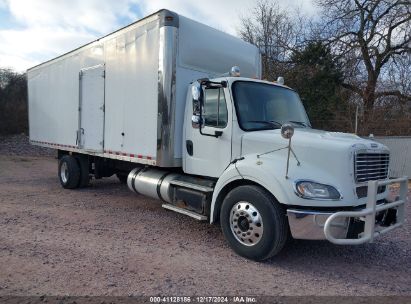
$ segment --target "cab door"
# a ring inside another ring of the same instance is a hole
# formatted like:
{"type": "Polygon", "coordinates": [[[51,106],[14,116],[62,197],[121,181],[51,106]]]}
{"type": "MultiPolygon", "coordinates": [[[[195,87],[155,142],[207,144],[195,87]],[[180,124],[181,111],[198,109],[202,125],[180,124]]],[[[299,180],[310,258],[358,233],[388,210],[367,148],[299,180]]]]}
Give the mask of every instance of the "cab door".
{"type": "Polygon", "coordinates": [[[193,101],[189,92],[187,99],[185,117],[183,143],[183,168],[186,173],[190,174],[214,177],[219,177],[231,161],[232,115],[232,107],[230,101],[228,88],[205,88],[203,96],[204,101],[202,115],[204,123],[200,134],[200,128],[192,123],[193,109],[193,101]]]}

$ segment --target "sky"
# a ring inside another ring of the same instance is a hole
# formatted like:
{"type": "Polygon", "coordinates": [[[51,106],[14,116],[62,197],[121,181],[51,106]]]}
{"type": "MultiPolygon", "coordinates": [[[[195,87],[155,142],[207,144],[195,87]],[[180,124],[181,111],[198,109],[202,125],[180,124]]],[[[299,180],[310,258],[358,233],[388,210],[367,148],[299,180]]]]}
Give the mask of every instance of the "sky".
{"type": "MultiPolygon", "coordinates": [[[[109,33],[163,8],[169,9],[190,18],[234,35],[238,33],[240,16],[247,16],[255,5],[255,0],[209,0],[205,1],[181,0],[0,0],[0,68],[9,68],[21,72],[33,66],[69,51],[109,33]]],[[[309,15],[316,12],[311,0],[271,0],[278,2],[281,7],[293,9],[298,8],[309,15]]]]}

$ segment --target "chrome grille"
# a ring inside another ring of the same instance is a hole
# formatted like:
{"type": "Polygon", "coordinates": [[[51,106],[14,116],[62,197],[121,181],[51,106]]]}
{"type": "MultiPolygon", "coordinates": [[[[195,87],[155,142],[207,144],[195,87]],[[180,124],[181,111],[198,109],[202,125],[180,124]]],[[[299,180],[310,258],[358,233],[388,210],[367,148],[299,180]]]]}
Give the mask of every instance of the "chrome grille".
{"type": "Polygon", "coordinates": [[[373,180],[379,180],[388,178],[389,157],[389,153],[363,153],[359,152],[361,153],[356,153],[354,166],[355,172],[355,179],[357,183],[373,180]]]}

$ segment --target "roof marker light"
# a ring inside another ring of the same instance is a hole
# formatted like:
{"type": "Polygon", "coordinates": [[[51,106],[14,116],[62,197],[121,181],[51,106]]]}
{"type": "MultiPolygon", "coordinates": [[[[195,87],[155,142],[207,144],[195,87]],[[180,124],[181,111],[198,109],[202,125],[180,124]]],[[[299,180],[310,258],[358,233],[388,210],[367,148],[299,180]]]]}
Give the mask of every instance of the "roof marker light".
{"type": "Polygon", "coordinates": [[[229,76],[236,77],[240,77],[240,68],[237,66],[233,66],[231,69],[229,74],[231,75],[229,76]]]}

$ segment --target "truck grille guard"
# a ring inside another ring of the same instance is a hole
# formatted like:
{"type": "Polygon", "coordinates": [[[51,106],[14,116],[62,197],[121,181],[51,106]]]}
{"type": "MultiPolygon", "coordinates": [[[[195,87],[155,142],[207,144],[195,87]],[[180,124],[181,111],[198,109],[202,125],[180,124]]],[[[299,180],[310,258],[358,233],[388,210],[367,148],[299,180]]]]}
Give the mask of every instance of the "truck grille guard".
{"type": "Polygon", "coordinates": [[[372,180],[368,181],[368,191],[366,208],[359,211],[345,211],[337,212],[328,217],[324,225],[324,232],[326,239],[332,243],[339,245],[356,245],[371,242],[377,237],[403,225],[405,220],[405,204],[407,200],[408,182],[408,177],[402,177],[402,178],[380,181],[372,180]],[[333,223],[337,218],[361,218],[364,222],[364,232],[361,233],[357,239],[345,239],[335,238],[331,233],[332,227],[339,224],[333,223]],[[399,196],[397,200],[377,206],[377,193],[378,187],[392,184],[395,183],[399,183],[400,185],[399,196]],[[394,207],[397,211],[396,216],[396,223],[384,228],[377,230],[375,226],[377,213],[394,207]]]}

